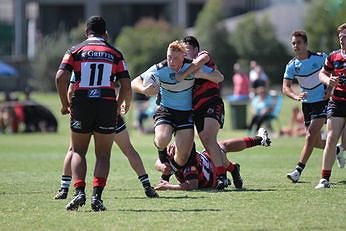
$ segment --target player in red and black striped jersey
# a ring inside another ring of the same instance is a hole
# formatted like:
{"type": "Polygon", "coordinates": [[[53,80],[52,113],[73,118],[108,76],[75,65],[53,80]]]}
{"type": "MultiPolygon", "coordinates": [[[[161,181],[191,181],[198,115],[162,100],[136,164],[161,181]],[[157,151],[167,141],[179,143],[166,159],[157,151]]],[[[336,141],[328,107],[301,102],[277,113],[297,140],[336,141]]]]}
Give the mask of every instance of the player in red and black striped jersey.
{"type": "Polygon", "coordinates": [[[337,28],[338,37],[339,39],[340,49],[329,54],[325,61],[324,66],[320,72],[319,77],[322,82],[330,87],[334,88],[332,95],[327,108],[327,135],[326,144],[323,152],[322,177],[319,183],[315,188],[330,188],[329,178],[330,179],[332,167],[335,161],[336,145],[340,136],[342,133],[346,123],[346,22],[337,28]]]}
{"type": "MultiPolygon", "coordinates": [[[[174,170],[174,166],[170,163],[162,163],[158,158],[155,164],[156,169],[164,174],[170,174],[172,171],[180,184],[173,184],[163,180],[154,188],[158,190],[182,190],[205,189],[203,188],[213,189],[217,188],[217,178],[215,172],[216,168],[211,159],[210,155],[207,151],[197,152],[194,146],[188,161],[182,169],[174,170]]],[[[248,148],[260,145],[268,147],[271,142],[269,137],[267,131],[261,128],[263,132],[254,137],[246,137],[238,139],[231,139],[223,140],[218,143],[222,151],[223,159],[223,164],[227,166],[226,170],[231,173],[234,185],[236,189],[242,189],[243,183],[240,173],[240,168],[239,164],[235,164],[228,160],[225,153],[232,152],[238,152],[248,148]]],[[[173,144],[168,147],[167,160],[172,160],[175,154],[175,145],[173,144]]],[[[229,184],[231,182],[227,180],[229,184]]]]}
{"type": "Polygon", "coordinates": [[[102,193],[107,181],[110,165],[110,157],[116,126],[116,117],[120,112],[120,106],[124,107],[125,113],[129,108],[132,95],[130,77],[123,56],[118,50],[107,43],[107,33],[105,20],[99,16],[92,16],[87,20],[86,27],[86,34],[87,38],[84,42],[72,47],[66,51],[56,75],[56,84],[62,106],[61,111],[62,114],[70,114],[71,141],[73,154],[71,162],[71,167],[76,193],[74,198],[66,207],[67,210],[75,210],[84,205],[86,199],[85,194],[86,160],[85,156],[87,152],[91,136],[94,136],[96,161],[94,170],[93,191],[92,195],[91,206],[94,211],[102,211],[106,209],[101,198],[102,193]],[[76,77],[72,80],[73,88],[72,97],[70,101],[67,92],[67,83],[71,75],[72,70],[76,77]],[[116,95],[115,86],[115,78],[120,83],[120,89],[118,95],[116,95]]]}
{"type": "MultiPolygon", "coordinates": [[[[224,122],[224,106],[220,91],[220,83],[213,82],[208,80],[200,79],[196,79],[195,82],[193,92],[193,112],[195,125],[203,146],[208,152],[216,167],[215,174],[217,177],[217,189],[221,190],[227,187],[228,183],[226,175],[226,169],[228,167],[223,165],[223,157],[222,152],[217,143],[217,136],[219,129],[222,129],[224,122]]],[[[198,70],[202,65],[206,65],[216,70],[217,71],[215,64],[207,51],[200,51],[199,41],[194,36],[186,36],[183,40],[187,50],[187,58],[193,59],[192,65],[176,80],[184,79],[188,75],[198,70]]]]}

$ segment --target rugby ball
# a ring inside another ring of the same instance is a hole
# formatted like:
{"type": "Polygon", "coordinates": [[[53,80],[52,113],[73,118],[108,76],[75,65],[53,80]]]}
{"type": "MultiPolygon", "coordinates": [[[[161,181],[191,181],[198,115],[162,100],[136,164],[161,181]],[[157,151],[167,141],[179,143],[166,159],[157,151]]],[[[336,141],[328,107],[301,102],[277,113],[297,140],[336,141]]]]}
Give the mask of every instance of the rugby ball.
{"type": "Polygon", "coordinates": [[[153,75],[147,76],[143,79],[143,86],[146,87],[150,85],[151,84],[161,85],[160,84],[160,82],[159,77],[152,74],[153,75]]]}

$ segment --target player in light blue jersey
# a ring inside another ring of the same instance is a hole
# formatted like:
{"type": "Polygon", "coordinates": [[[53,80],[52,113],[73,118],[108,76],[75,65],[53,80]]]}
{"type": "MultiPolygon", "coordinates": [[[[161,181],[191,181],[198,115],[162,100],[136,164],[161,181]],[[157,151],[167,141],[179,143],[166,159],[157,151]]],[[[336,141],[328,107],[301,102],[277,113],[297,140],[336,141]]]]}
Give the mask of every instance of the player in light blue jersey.
{"type": "MultiPolygon", "coordinates": [[[[300,158],[295,170],[287,174],[287,178],[295,183],[299,181],[299,179],[312,152],[314,147],[322,149],[324,148],[326,141],[321,139],[320,131],[326,120],[326,109],[329,97],[329,92],[331,92],[319,79],[319,72],[324,65],[327,55],[323,53],[314,53],[308,50],[308,43],[307,36],[305,31],[294,31],[291,36],[291,44],[296,56],[286,65],[282,88],[284,94],[294,100],[302,102],[302,107],[306,129],[305,143],[301,151],[300,158]],[[292,87],[294,78],[298,81],[301,90],[300,94],[295,92],[292,87]]],[[[342,145],[337,145],[337,154],[339,162],[339,167],[343,167],[345,163],[343,156],[343,149],[342,145]]]]}
{"type": "MultiPolygon", "coordinates": [[[[158,94],[159,102],[159,106],[156,111],[154,116],[155,124],[155,132],[154,143],[158,150],[160,159],[162,163],[168,163],[167,157],[167,146],[171,140],[173,133],[175,134],[176,154],[172,163],[176,169],[180,169],[186,164],[193,146],[194,135],[192,115],[192,89],[195,78],[202,78],[214,81],[223,81],[223,76],[218,72],[213,71],[213,69],[206,67],[194,74],[189,76],[182,81],[176,81],[176,74],[185,70],[191,65],[191,61],[185,60],[186,49],[182,41],[175,41],[169,44],[167,51],[167,59],[159,64],[154,65],[132,81],[132,87],[134,91],[147,95],[154,95],[158,94]],[[143,84],[149,79],[154,79],[160,83],[158,84],[154,82],[148,85],[143,84]]],[[[163,175],[161,179],[168,180],[169,175],[163,175]]]]}
{"type": "MultiPolygon", "coordinates": [[[[284,75],[284,80],[292,80],[297,79],[298,82],[301,89],[301,93],[296,98],[292,97],[293,99],[302,101],[304,103],[313,103],[327,100],[325,92],[327,87],[319,80],[319,72],[321,68],[324,64],[324,61],[327,56],[325,53],[313,53],[308,50],[306,54],[308,56],[304,59],[299,59],[299,57],[294,58],[286,65],[286,69],[284,75]]],[[[292,95],[288,95],[289,97],[292,95]]]]}
{"type": "MultiPolygon", "coordinates": [[[[140,75],[141,79],[151,78],[154,76],[159,79],[160,85],[160,89],[159,93],[161,98],[160,99],[160,105],[169,108],[177,110],[186,111],[192,110],[192,89],[194,84],[195,78],[192,74],[187,78],[181,81],[176,81],[175,75],[177,72],[173,70],[168,64],[167,59],[157,64],[153,65],[146,71],[140,75]]],[[[183,64],[179,69],[178,72],[184,72],[191,64],[191,60],[184,59],[183,64]]],[[[206,66],[202,66],[202,72],[206,73],[211,72],[214,70],[211,68],[206,66]]]]}

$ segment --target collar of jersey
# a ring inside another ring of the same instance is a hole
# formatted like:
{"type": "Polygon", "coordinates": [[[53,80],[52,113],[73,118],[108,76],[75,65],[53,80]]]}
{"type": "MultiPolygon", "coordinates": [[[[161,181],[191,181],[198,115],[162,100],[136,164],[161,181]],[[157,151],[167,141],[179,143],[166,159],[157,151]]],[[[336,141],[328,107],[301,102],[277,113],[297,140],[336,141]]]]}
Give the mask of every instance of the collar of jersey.
{"type": "Polygon", "coordinates": [[[86,39],[90,41],[91,40],[96,40],[105,41],[105,39],[100,37],[90,37],[86,39]]]}

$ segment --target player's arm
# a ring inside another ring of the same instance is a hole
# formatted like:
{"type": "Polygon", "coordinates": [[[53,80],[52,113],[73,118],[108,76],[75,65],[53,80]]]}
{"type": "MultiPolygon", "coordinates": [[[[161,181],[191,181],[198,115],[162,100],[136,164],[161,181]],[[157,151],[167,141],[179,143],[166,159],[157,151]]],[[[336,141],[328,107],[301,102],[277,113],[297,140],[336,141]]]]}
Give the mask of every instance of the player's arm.
{"type": "Polygon", "coordinates": [[[193,60],[190,66],[176,78],[177,81],[181,81],[187,77],[188,76],[194,73],[199,70],[202,66],[208,62],[209,62],[210,58],[208,53],[206,52],[204,52],[193,60]]]}
{"type": "Polygon", "coordinates": [[[58,93],[60,98],[61,104],[61,112],[63,115],[68,114],[69,114],[69,109],[70,105],[68,97],[68,81],[70,76],[70,72],[66,70],[58,70],[55,77],[55,82],[58,93]]]}
{"type": "Polygon", "coordinates": [[[293,80],[284,78],[282,86],[282,92],[287,96],[296,101],[300,101],[303,100],[306,94],[307,93],[303,93],[297,94],[295,93],[292,88],[293,80]]]}
{"type": "Polygon", "coordinates": [[[320,81],[328,86],[333,87],[333,88],[337,86],[339,80],[339,76],[335,76],[331,75],[332,73],[328,71],[323,67],[319,73],[319,77],[320,81]]]}
{"type": "Polygon", "coordinates": [[[137,77],[131,81],[131,86],[132,88],[135,92],[143,94],[149,96],[154,96],[158,94],[159,92],[159,85],[155,84],[151,84],[146,87],[144,87],[143,82],[143,78],[142,80],[141,76],[139,76],[137,77]]]}
{"type": "Polygon", "coordinates": [[[74,83],[70,83],[68,89],[67,97],[68,97],[69,104],[71,104],[72,98],[74,91],[74,83]]]}
{"type": "Polygon", "coordinates": [[[196,179],[192,179],[194,180],[188,180],[182,183],[178,184],[173,184],[169,182],[165,181],[161,181],[155,188],[157,190],[191,190],[198,189],[198,180],[196,179]]]}
{"type": "Polygon", "coordinates": [[[224,76],[223,75],[219,70],[215,69],[214,71],[210,72],[205,72],[201,70],[203,69],[200,69],[194,74],[195,78],[199,78],[208,80],[212,82],[218,83],[223,81],[224,80],[224,76]]]}
{"type": "Polygon", "coordinates": [[[123,112],[124,114],[127,113],[130,107],[132,98],[132,93],[131,82],[129,78],[121,78],[117,81],[119,81],[119,90],[117,98],[118,106],[118,113],[123,112]]]}

